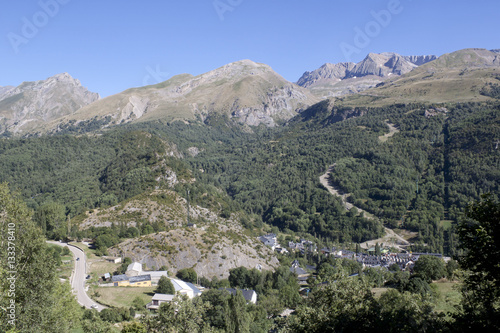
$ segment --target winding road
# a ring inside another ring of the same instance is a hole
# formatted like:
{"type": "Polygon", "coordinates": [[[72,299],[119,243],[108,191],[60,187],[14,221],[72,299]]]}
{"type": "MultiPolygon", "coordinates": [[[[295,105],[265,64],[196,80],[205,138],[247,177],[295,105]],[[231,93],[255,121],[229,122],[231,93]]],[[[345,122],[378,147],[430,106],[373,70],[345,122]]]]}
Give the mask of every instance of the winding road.
{"type": "Polygon", "coordinates": [[[100,311],[106,308],[92,300],[87,294],[85,290],[86,264],[86,257],[84,251],[77,247],[66,243],[62,243],[53,241],[47,241],[49,243],[61,246],[68,246],[69,250],[74,254],[75,260],[75,266],[70,281],[73,291],[76,295],[79,304],[89,309],[94,305],[97,305],[97,310],[100,311]],[[78,258],[80,259],[76,260],[78,258]]]}
{"type": "MultiPolygon", "coordinates": [[[[374,219],[373,215],[360,208],[355,206],[351,203],[347,202],[347,198],[351,195],[348,193],[340,194],[339,189],[335,188],[329,180],[329,173],[333,173],[336,163],[332,164],[325,173],[319,177],[320,182],[332,195],[341,197],[343,205],[346,210],[349,210],[354,207],[360,212],[363,212],[366,219],[374,219]]],[[[406,246],[410,245],[410,243],[391,229],[384,227],[384,228],[386,234],[381,238],[374,240],[369,240],[359,245],[363,248],[369,248],[373,246],[377,243],[391,244],[394,247],[400,250],[404,250],[406,246]]]]}

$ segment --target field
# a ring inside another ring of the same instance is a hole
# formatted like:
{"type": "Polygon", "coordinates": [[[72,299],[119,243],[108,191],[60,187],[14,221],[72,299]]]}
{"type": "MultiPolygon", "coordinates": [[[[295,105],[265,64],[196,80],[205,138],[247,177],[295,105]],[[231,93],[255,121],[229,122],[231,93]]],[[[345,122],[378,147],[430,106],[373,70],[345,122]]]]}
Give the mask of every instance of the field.
{"type": "Polygon", "coordinates": [[[436,301],[436,312],[445,312],[452,313],[455,311],[454,306],[459,304],[461,296],[460,297],[460,292],[456,289],[460,284],[456,282],[436,282],[431,285],[437,289],[438,293],[436,301]]]}
{"type": "MultiPolygon", "coordinates": [[[[455,310],[454,306],[459,304],[460,300],[460,292],[455,289],[459,286],[459,282],[451,282],[444,280],[442,281],[433,282],[431,285],[433,289],[437,294],[434,300],[435,307],[435,311],[441,313],[453,313],[455,310]]],[[[389,290],[389,288],[372,288],[375,298],[379,298],[382,294],[389,290]]]]}
{"type": "Polygon", "coordinates": [[[112,275],[121,265],[122,264],[117,264],[107,261],[104,259],[94,258],[96,259],[89,260],[90,266],[90,271],[91,275],[98,277],[102,276],[106,273],[110,273],[112,275]]]}
{"type": "Polygon", "coordinates": [[[115,307],[125,307],[129,308],[132,304],[134,298],[139,297],[143,300],[145,304],[150,302],[156,288],[157,287],[148,287],[144,288],[132,287],[94,287],[91,293],[92,294],[95,292],[99,293],[99,297],[92,297],[95,299],[102,304],[103,304],[115,307]]]}

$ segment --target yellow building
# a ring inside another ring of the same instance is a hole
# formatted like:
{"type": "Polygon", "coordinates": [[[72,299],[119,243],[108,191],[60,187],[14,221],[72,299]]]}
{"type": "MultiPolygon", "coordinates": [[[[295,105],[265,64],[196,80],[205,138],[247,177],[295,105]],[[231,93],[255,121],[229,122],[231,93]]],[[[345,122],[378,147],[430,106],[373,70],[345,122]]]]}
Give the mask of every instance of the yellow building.
{"type": "Polygon", "coordinates": [[[117,275],[112,277],[112,281],[114,285],[114,286],[118,286],[123,287],[121,286],[140,287],[151,287],[151,275],[146,275],[132,276],[130,277],[126,275],[117,275]]]}

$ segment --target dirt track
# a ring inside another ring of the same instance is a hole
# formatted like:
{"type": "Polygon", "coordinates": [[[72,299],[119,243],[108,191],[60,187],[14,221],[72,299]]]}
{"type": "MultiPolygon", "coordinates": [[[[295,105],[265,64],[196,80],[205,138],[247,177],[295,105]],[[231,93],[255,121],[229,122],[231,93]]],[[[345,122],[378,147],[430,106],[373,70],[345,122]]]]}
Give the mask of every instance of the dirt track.
{"type": "MultiPolygon", "coordinates": [[[[400,250],[402,250],[407,246],[411,244],[402,237],[398,235],[391,229],[384,227],[386,234],[381,238],[373,240],[370,240],[359,245],[363,248],[369,248],[375,246],[376,243],[392,246],[400,250]]],[[[356,206],[346,201],[350,194],[348,193],[340,194],[339,189],[334,187],[329,181],[328,177],[329,173],[333,172],[336,164],[332,164],[325,173],[319,177],[321,183],[332,195],[341,197],[344,207],[348,210],[356,206]]],[[[364,213],[365,218],[370,219],[374,219],[373,215],[358,207],[356,207],[357,210],[364,213]]],[[[393,127],[394,133],[398,130],[393,127]]]]}

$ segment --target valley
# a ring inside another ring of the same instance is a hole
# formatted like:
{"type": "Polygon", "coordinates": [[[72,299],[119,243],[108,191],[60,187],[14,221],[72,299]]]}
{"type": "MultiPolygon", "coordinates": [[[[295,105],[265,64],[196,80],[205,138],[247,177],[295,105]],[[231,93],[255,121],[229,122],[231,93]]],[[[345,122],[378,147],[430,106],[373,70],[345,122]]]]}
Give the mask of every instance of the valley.
{"type": "MultiPolygon", "coordinates": [[[[12,211],[9,190],[26,212],[25,223],[39,232],[39,238],[90,244],[85,250],[91,258],[90,297],[110,306],[96,315],[91,309],[80,316],[87,325],[105,318],[118,322],[126,321],[151,328],[160,316],[150,316],[145,306],[158,291],[159,281],[147,280],[144,292],[117,285],[104,287],[115,276],[131,279],[129,264],[151,271],[167,272],[170,279],[183,279],[204,291],[198,299],[179,298],[165,307],[173,317],[181,313],[197,313],[198,318],[207,318],[208,327],[225,331],[230,320],[217,314],[240,309],[247,324],[254,318],[254,332],[265,332],[281,325],[297,332],[316,313],[327,296],[341,305],[359,298],[359,303],[383,328],[396,304],[413,304],[415,312],[426,308],[425,321],[444,328],[454,315],[451,304],[457,304],[456,293],[449,302],[436,293],[435,282],[463,283],[465,274],[453,259],[464,255],[462,242],[465,214],[471,214],[470,204],[497,199],[500,192],[500,102],[498,95],[500,63],[499,52],[469,48],[440,56],[404,56],[394,53],[370,53],[359,63],[324,64],[317,70],[305,73],[295,84],[286,80],[267,65],[249,60],[236,61],[199,75],[181,74],[154,85],[132,88],[105,98],[87,90],[67,73],[13,87],[0,87],[0,197],[12,211]],[[242,294],[222,291],[227,288],[255,291],[258,303],[247,306],[242,294]],[[436,304],[446,309],[446,320],[436,315],[436,304]],[[111,256],[127,262],[121,264],[104,261],[111,256]],[[383,288],[383,294],[373,297],[372,288],[383,288]],[[283,311],[296,313],[288,318],[278,317],[283,311]],[[430,274],[426,263],[436,268],[430,274]]],[[[45,254],[59,263],[61,255],[53,249],[45,254]]]]}

